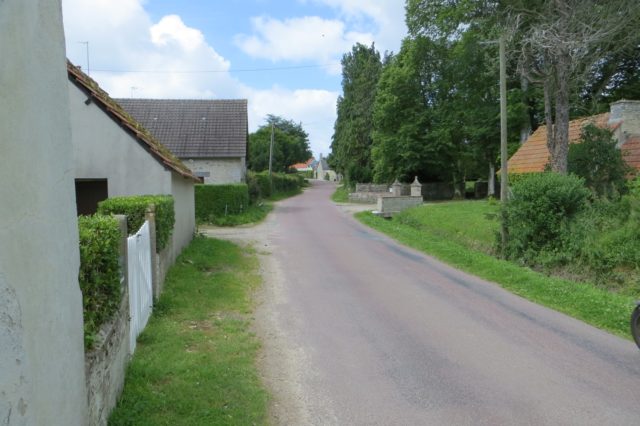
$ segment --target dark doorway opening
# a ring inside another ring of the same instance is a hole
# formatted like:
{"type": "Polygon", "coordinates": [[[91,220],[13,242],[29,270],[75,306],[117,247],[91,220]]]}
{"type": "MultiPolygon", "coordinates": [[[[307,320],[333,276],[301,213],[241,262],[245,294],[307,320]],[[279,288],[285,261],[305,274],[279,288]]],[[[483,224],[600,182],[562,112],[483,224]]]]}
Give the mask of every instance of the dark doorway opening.
{"type": "Polygon", "coordinates": [[[77,213],[79,215],[91,215],[96,213],[99,202],[108,198],[108,188],[107,179],[76,179],[75,182],[77,213]]]}

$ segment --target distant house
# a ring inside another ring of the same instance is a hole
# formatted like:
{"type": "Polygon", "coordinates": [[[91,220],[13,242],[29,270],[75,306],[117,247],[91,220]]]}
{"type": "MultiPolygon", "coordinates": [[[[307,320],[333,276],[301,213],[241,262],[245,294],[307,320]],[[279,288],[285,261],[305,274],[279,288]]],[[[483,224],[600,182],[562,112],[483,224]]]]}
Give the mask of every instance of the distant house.
{"type": "Polygon", "coordinates": [[[315,161],[313,157],[303,163],[298,163],[291,166],[289,167],[293,169],[294,169],[299,172],[313,171],[312,165],[315,161]]]}
{"type": "Polygon", "coordinates": [[[201,181],[198,177],[117,104],[97,83],[72,64],[68,62],[69,93],[77,209],[79,214],[89,214],[95,212],[98,202],[109,197],[154,194],[172,195],[175,203],[175,224],[170,256],[172,260],[191,240],[195,229],[194,184],[201,181]]]}
{"type": "Polygon", "coordinates": [[[205,183],[212,184],[233,183],[244,182],[246,174],[246,160],[248,140],[247,100],[137,99],[116,99],[119,104],[175,155],[179,158],[198,176],[203,178],[205,183]]]}
{"type": "MultiPolygon", "coordinates": [[[[622,150],[625,161],[636,170],[640,171],[640,101],[622,100],[611,104],[611,112],[573,120],[569,124],[569,143],[578,143],[580,139],[582,128],[590,123],[600,127],[608,127],[613,130],[615,136],[618,141],[618,147],[622,150]]],[[[547,147],[547,133],[546,126],[540,126],[523,144],[513,156],[508,161],[508,173],[528,173],[544,171],[549,161],[549,151],[547,147]]]]}
{"type": "Polygon", "coordinates": [[[314,178],[316,179],[333,181],[337,181],[338,177],[335,171],[331,169],[326,160],[321,155],[317,163],[314,173],[314,178]]]}

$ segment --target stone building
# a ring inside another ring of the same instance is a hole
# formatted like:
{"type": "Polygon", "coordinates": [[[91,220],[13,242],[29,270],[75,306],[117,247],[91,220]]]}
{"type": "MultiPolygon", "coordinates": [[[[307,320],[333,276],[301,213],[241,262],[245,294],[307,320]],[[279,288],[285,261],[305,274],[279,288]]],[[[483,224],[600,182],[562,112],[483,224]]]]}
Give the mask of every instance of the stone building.
{"type": "Polygon", "coordinates": [[[203,178],[206,184],[238,183],[245,181],[246,171],[246,159],[248,142],[247,100],[140,99],[116,99],[119,104],[190,168],[198,176],[203,178]]]}

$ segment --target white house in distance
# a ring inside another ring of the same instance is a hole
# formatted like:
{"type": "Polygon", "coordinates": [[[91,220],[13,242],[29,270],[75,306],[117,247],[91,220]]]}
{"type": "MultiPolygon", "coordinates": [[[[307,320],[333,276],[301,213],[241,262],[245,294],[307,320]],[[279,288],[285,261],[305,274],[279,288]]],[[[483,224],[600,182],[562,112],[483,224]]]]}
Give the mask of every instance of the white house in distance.
{"type": "Polygon", "coordinates": [[[320,156],[314,172],[314,178],[316,179],[333,181],[337,181],[338,179],[337,173],[331,169],[326,160],[322,157],[322,153],[320,156]]]}
{"type": "Polygon", "coordinates": [[[116,99],[119,104],[175,155],[183,161],[198,177],[202,177],[207,184],[239,183],[245,181],[248,134],[247,100],[145,99],[116,99]]]}
{"type": "Polygon", "coordinates": [[[199,178],[118,105],[97,83],[72,64],[68,63],[70,110],[78,212],[82,214],[94,212],[98,202],[110,197],[140,195],[172,195],[174,199],[175,219],[171,248],[168,254],[170,263],[192,239],[195,229],[194,183],[202,182],[199,178]]]}

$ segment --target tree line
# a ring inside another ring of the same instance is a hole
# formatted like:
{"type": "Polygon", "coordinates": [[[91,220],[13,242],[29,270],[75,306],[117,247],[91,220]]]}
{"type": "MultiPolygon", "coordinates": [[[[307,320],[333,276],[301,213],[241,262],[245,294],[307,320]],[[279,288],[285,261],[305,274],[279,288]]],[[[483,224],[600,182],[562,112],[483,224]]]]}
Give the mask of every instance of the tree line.
{"type": "Polygon", "coordinates": [[[342,93],[337,102],[337,115],[328,162],[350,182],[373,182],[410,181],[415,175],[422,181],[458,182],[494,176],[499,159],[499,62],[497,40],[501,36],[507,39],[509,156],[538,125],[546,125],[551,170],[567,173],[569,119],[608,111],[609,103],[621,98],[640,99],[640,33],[628,30],[633,22],[640,22],[640,3],[634,0],[407,0],[405,8],[408,31],[399,52],[380,54],[374,45],[356,44],[342,59],[342,93]]]}

